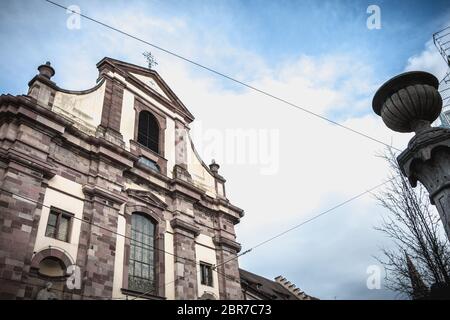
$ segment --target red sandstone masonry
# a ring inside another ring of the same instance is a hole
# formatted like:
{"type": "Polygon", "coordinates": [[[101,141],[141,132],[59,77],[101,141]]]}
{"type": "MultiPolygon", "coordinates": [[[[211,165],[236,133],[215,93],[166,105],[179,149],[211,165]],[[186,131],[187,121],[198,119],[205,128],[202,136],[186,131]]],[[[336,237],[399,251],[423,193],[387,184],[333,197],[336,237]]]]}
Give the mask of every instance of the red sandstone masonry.
{"type": "MultiPolygon", "coordinates": [[[[116,80],[106,77],[106,88],[101,122],[103,127],[95,137],[88,136],[72,126],[70,122],[58,115],[37,105],[32,99],[8,96],[0,98],[0,187],[42,203],[48,180],[53,174],[57,174],[82,185],[86,197],[83,210],[83,218],[115,232],[120,205],[125,204],[126,216],[130,216],[133,211],[145,212],[150,209],[157,212],[158,226],[157,247],[164,250],[165,223],[181,217],[175,213],[182,208],[193,208],[195,217],[184,217],[193,228],[174,227],[174,251],[177,255],[175,269],[185,278],[175,280],[175,298],[198,299],[196,264],[187,262],[184,258],[195,261],[195,236],[200,232],[209,236],[222,236],[231,240],[235,239],[234,224],[238,223],[241,212],[226,201],[219,203],[231,210],[229,215],[216,210],[218,200],[207,196],[188,180],[167,178],[166,160],[160,154],[156,159],[162,170],[162,175],[136,167],[136,161],[145,151],[134,149],[134,153],[126,151],[121,143],[120,127],[121,109],[124,87],[116,80]],[[151,204],[152,194],[145,195],[133,194],[125,191],[125,184],[135,183],[166,197],[165,207],[158,203],[151,204]],[[11,159],[12,155],[26,162],[22,163],[11,159]],[[223,230],[224,222],[228,230],[223,230]]],[[[44,283],[34,275],[29,275],[35,240],[41,212],[41,207],[0,192],[0,275],[17,282],[0,282],[0,297],[11,299],[33,299],[44,283]],[[17,281],[25,281],[32,284],[21,284],[17,281]]],[[[81,292],[66,294],[63,298],[72,299],[83,298],[80,293],[105,298],[112,296],[113,277],[117,235],[82,222],[76,264],[81,267],[83,279],[81,292]]],[[[239,298],[240,284],[221,277],[219,290],[222,298],[239,298]]],[[[156,107],[141,98],[135,100],[137,109],[148,109],[156,114],[162,130],[166,129],[164,112],[152,110],[156,107]]],[[[158,280],[160,284],[165,283],[165,270],[164,255],[160,250],[157,260],[158,280]]],[[[225,261],[238,252],[227,253],[228,249],[217,243],[217,264],[225,261]]],[[[239,278],[238,263],[236,259],[220,269],[230,276],[239,278]]],[[[127,289],[126,277],[129,253],[129,240],[125,246],[123,289],[127,289]]],[[[127,221],[127,236],[131,235],[129,218],[127,221]]],[[[165,297],[164,285],[157,295],[165,297]]],[[[165,142],[161,139],[160,144],[164,151],[165,142]]]]}
{"type": "Polygon", "coordinates": [[[101,126],[105,128],[109,128],[119,133],[120,131],[120,126],[122,106],[123,94],[124,89],[122,85],[118,81],[111,79],[107,79],[106,82],[105,93],[102,113],[101,122],[101,126]]]}

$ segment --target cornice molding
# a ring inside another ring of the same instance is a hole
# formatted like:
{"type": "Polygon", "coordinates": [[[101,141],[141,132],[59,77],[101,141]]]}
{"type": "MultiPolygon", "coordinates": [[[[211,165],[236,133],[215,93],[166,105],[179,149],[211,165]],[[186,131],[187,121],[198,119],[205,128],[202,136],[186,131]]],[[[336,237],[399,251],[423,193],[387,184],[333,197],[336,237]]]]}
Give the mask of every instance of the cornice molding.
{"type": "MultiPolygon", "coordinates": [[[[0,102],[0,113],[8,112],[15,115],[15,118],[19,114],[25,117],[31,121],[37,121],[41,126],[45,126],[58,133],[59,138],[72,147],[77,148],[86,152],[92,156],[102,157],[106,157],[111,161],[123,167],[126,172],[141,178],[150,184],[156,184],[149,179],[144,177],[136,171],[144,170],[135,165],[139,157],[101,137],[97,137],[86,134],[75,127],[71,121],[54,112],[39,105],[35,99],[24,95],[20,96],[4,95],[0,95],[0,102]],[[88,148],[73,141],[66,136],[69,134],[85,142],[90,147],[88,148]],[[16,105],[18,110],[11,110],[10,105],[16,105]],[[23,107],[23,112],[19,109],[23,107]],[[1,110],[5,106],[5,110],[1,110]]],[[[243,210],[230,204],[228,200],[220,199],[211,197],[205,194],[205,191],[197,187],[193,183],[176,178],[170,178],[161,174],[146,170],[145,173],[161,181],[157,188],[161,188],[166,192],[173,197],[180,195],[198,204],[206,209],[225,214],[235,218],[233,214],[224,212],[213,207],[220,205],[231,210],[241,217],[243,216],[243,210]]]]}
{"type": "Polygon", "coordinates": [[[178,218],[175,218],[171,220],[170,224],[172,228],[173,228],[175,232],[177,228],[188,232],[193,234],[195,237],[199,235],[200,233],[200,228],[199,228],[196,226],[178,218]]]}
{"type": "Polygon", "coordinates": [[[213,241],[216,245],[229,248],[236,251],[236,252],[240,252],[242,247],[241,248],[241,244],[231,239],[226,238],[222,236],[216,236],[218,235],[214,236],[213,241]]]}
{"type": "Polygon", "coordinates": [[[1,159],[2,158],[7,162],[14,162],[26,167],[30,168],[34,170],[42,172],[45,178],[52,178],[56,173],[56,168],[52,165],[23,153],[18,151],[11,149],[0,155],[1,159]]]}
{"type": "Polygon", "coordinates": [[[112,192],[106,189],[102,188],[98,186],[86,184],[82,186],[82,190],[84,194],[91,196],[98,196],[102,198],[104,198],[116,204],[120,205],[127,202],[128,198],[125,196],[118,194],[112,192]]]}
{"type": "Polygon", "coordinates": [[[76,90],[64,89],[56,85],[56,83],[45,77],[41,75],[36,75],[29,81],[28,86],[30,87],[36,82],[41,82],[48,86],[52,89],[59,92],[67,94],[80,95],[88,94],[93,92],[100,88],[103,84],[105,80],[103,79],[99,79],[97,84],[93,87],[85,90],[76,90]]]}
{"type": "Polygon", "coordinates": [[[135,189],[127,189],[126,191],[129,196],[137,199],[147,204],[161,209],[164,210],[166,209],[168,205],[162,201],[150,191],[139,190],[135,189]]]}

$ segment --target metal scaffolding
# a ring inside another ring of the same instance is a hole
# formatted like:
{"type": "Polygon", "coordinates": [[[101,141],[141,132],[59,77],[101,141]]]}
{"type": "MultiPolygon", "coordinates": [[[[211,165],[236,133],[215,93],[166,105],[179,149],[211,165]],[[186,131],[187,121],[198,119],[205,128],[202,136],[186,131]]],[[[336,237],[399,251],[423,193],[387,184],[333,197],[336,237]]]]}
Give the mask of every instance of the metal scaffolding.
{"type": "Polygon", "coordinates": [[[449,66],[450,66],[450,26],[447,26],[447,27],[433,34],[433,41],[439,52],[449,66]]]}
{"type": "Polygon", "coordinates": [[[442,112],[436,124],[440,126],[450,127],[450,26],[447,27],[433,34],[433,41],[440,54],[443,58],[449,67],[445,76],[440,82],[439,87],[439,91],[442,97],[443,101],[443,107],[442,112]]]}

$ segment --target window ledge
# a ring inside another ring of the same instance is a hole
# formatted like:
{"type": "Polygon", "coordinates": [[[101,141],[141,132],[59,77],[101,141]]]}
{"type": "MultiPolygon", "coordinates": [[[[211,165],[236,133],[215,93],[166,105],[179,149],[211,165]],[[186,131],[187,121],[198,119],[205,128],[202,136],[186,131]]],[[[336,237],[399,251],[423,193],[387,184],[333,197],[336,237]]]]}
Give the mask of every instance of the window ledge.
{"type": "Polygon", "coordinates": [[[127,295],[133,297],[137,297],[152,300],[166,300],[166,297],[164,297],[147,293],[145,293],[145,294],[141,292],[123,288],[121,290],[122,294],[127,295]]]}
{"type": "Polygon", "coordinates": [[[153,161],[158,165],[160,169],[160,173],[164,174],[162,175],[167,175],[167,159],[164,158],[163,155],[159,154],[148,148],[140,144],[133,140],[130,140],[130,152],[135,155],[138,156],[142,156],[149,159],[153,161]]]}
{"type": "Polygon", "coordinates": [[[50,236],[44,234],[44,237],[50,239],[61,242],[67,244],[71,244],[70,240],[63,240],[50,236]]]}

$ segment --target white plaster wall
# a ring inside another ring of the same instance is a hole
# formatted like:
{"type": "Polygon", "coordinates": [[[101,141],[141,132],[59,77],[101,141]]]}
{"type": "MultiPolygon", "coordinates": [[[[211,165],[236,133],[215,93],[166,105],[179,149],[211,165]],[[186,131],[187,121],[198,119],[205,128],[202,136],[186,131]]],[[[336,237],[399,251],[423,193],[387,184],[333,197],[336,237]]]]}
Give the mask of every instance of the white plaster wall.
{"type": "Polygon", "coordinates": [[[116,73],[114,73],[110,71],[108,74],[109,76],[117,79],[124,83],[129,90],[135,92],[145,99],[152,103],[154,105],[172,118],[177,118],[184,122],[184,121],[183,117],[173,112],[155,99],[133,85],[127,82],[124,77],[116,73]]]}
{"type": "MultiPolygon", "coordinates": [[[[130,140],[134,139],[135,119],[136,114],[134,108],[134,94],[129,89],[125,89],[123,97],[122,112],[121,118],[120,131],[124,139],[126,149],[130,151],[130,140]]],[[[170,117],[166,117],[165,142],[165,159],[167,159],[168,172],[168,176],[172,178],[172,170],[175,163],[175,121],[170,117]]],[[[139,93],[143,95],[164,112],[168,113],[169,115],[174,116],[175,114],[173,113],[155,100],[146,95],[142,92],[139,93]]],[[[138,89],[127,83],[127,86],[134,90],[139,91],[138,89]]],[[[117,75],[118,79],[122,77],[117,75]]],[[[145,77],[138,75],[134,75],[136,76],[145,77]]]]}
{"type": "Polygon", "coordinates": [[[219,182],[217,184],[217,191],[218,195],[223,196],[224,196],[224,194],[223,183],[219,182]]]}
{"type": "MultiPolygon", "coordinates": [[[[124,254],[125,242],[125,238],[118,235],[116,239],[116,247],[114,267],[113,290],[113,295],[112,293],[113,298],[123,298],[126,296],[122,294],[121,290],[123,283],[124,254]]],[[[124,235],[126,234],[126,220],[123,214],[125,205],[122,205],[118,219],[117,233],[124,235]]]]}
{"type": "Polygon", "coordinates": [[[198,297],[202,296],[204,292],[213,293],[219,300],[219,292],[218,275],[216,271],[213,271],[213,287],[206,286],[201,284],[201,280],[200,267],[199,263],[204,262],[213,265],[217,265],[216,259],[216,255],[215,246],[212,238],[208,236],[203,234],[199,234],[196,238],[195,251],[196,249],[197,273],[198,297]]]}
{"type": "Polygon", "coordinates": [[[123,137],[125,144],[125,148],[130,151],[130,140],[134,140],[135,119],[134,100],[134,94],[125,88],[123,96],[122,110],[120,127],[120,131],[123,137]]]}
{"type": "Polygon", "coordinates": [[[55,95],[52,111],[56,113],[61,114],[78,122],[78,128],[88,134],[95,134],[95,129],[101,122],[101,116],[105,91],[106,83],[105,81],[97,90],[87,94],[72,94],[60,92],[56,92],[55,95]]]}
{"type": "Polygon", "coordinates": [[[173,255],[174,251],[173,236],[173,231],[170,225],[169,221],[166,222],[167,227],[165,235],[165,242],[164,246],[165,254],[165,288],[166,298],[169,300],[175,300],[175,268],[174,264],[175,264],[173,255]]]}
{"type": "MultiPolygon", "coordinates": [[[[178,119],[185,124],[183,117],[173,112],[150,96],[136,87],[126,81],[125,78],[118,74],[110,71],[108,75],[125,83],[128,90],[125,90],[124,99],[123,106],[128,114],[122,113],[121,124],[121,132],[124,138],[126,144],[129,140],[128,136],[134,136],[134,120],[132,130],[124,125],[123,127],[125,131],[122,131],[122,121],[128,117],[131,109],[133,108],[134,100],[132,103],[129,95],[132,95],[131,91],[135,92],[150,102],[167,115],[166,120],[165,147],[165,157],[168,161],[168,176],[172,178],[172,170],[175,163],[175,123],[174,119],[178,119]]],[[[214,177],[204,168],[194,151],[192,150],[190,137],[187,134],[187,151],[188,171],[192,176],[194,183],[212,197],[216,196],[214,177]]],[[[132,118],[134,119],[134,114],[132,118]]]]}
{"type": "Polygon", "coordinates": [[[124,182],[124,184],[125,190],[130,189],[145,191],[150,191],[149,189],[144,186],[139,185],[133,182],[124,182]]]}
{"type": "Polygon", "coordinates": [[[75,263],[77,255],[79,240],[81,224],[82,215],[84,203],[84,195],[82,189],[82,185],[57,175],[49,180],[49,186],[46,190],[44,198],[44,207],[43,207],[38,229],[34,250],[36,252],[40,251],[49,247],[50,246],[62,249],[69,255],[71,260],[75,263]],[[71,213],[78,219],[72,219],[71,226],[70,241],[68,242],[46,237],[45,234],[50,208],[52,206],[71,213]]]}
{"type": "Polygon", "coordinates": [[[170,118],[166,117],[166,123],[165,146],[165,157],[167,160],[167,169],[168,175],[171,179],[173,176],[173,168],[175,164],[175,121],[170,118]]]}
{"type": "Polygon", "coordinates": [[[169,99],[167,95],[165,93],[159,86],[155,80],[151,77],[149,77],[134,73],[130,73],[134,76],[151,88],[160,94],[167,99],[169,99]]]}
{"type": "Polygon", "coordinates": [[[207,194],[213,197],[217,196],[216,195],[215,186],[215,178],[205,169],[197,155],[192,148],[191,141],[191,137],[187,134],[187,164],[188,170],[192,177],[194,184],[203,189],[204,189],[207,194]]]}

